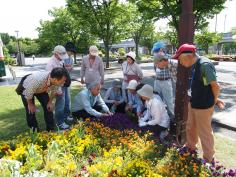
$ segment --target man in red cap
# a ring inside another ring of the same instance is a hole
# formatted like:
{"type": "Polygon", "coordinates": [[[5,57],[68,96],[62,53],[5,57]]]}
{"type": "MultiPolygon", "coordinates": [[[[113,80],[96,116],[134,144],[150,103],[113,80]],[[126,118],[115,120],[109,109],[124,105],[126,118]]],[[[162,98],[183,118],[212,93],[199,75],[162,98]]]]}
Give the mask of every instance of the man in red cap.
{"type": "Polygon", "coordinates": [[[186,137],[187,139],[186,146],[193,150],[197,149],[198,137],[200,138],[201,143],[203,151],[203,157],[207,162],[211,162],[213,159],[215,151],[214,148],[214,138],[212,129],[211,124],[212,117],[214,109],[214,105],[217,105],[221,110],[224,106],[224,102],[218,99],[220,92],[220,88],[218,83],[216,79],[216,73],[214,65],[212,64],[210,60],[204,57],[197,55],[195,46],[188,44],[182,44],[179,48],[173,58],[179,60],[179,63],[185,67],[191,67],[192,71],[190,82],[190,89],[188,93],[190,97],[190,102],[188,108],[188,118],[186,126],[186,137]]]}

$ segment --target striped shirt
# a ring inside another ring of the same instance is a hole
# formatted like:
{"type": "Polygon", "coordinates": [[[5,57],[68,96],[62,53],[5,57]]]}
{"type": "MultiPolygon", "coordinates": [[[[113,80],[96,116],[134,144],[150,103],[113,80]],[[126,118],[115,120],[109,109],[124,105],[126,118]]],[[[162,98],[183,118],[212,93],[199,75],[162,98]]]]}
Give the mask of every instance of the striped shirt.
{"type": "Polygon", "coordinates": [[[32,74],[28,76],[27,77],[24,81],[23,84],[24,89],[23,94],[27,100],[32,99],[34,94],[40,93],[47,92],[55,93],[58,92],[59,87],[58,86],[54,86],[50,84],[50,72],[39,72],[32,74]]]}

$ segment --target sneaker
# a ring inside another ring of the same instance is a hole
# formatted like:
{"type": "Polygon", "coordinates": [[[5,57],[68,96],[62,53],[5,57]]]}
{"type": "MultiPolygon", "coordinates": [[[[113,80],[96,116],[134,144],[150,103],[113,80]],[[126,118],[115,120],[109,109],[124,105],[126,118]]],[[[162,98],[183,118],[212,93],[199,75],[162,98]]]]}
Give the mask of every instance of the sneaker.
{"type": "Polygon", "coordinates": [[[59,124],[59,129],[63,130],[68,129],[69,129],[70,126],[64,122],[64,124],[63,122],[60,126],[59,124]]]}
{"type": "Polygon", "coordinates": [[[71,116],[68,116],[67,119],[67,121],[73,121],[75,119],[71,116]]]}

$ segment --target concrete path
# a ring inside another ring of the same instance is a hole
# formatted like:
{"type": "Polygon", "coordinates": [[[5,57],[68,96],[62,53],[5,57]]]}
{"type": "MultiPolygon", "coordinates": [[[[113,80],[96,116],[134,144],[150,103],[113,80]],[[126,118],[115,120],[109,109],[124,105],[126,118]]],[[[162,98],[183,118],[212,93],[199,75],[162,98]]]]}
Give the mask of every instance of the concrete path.
{"type": "MultiPolygon", "coordinates": [[[[221,86],[221,93],[220,97],[225,101],[226,105],[224,110],[218,110],[216,107],[213,119],[214,122],[217,123],[226,128],[236,131],[236,104],[235,106],[236,100],[236,62],[220,62],[216,67],[218,80],[221,86]]],[[[8,68],[6,66],[7,76],[3,77],[0,82],[0,86],[9,85],[14,85],[19,82],[21,77],[27,74],[40,71],[44,71],[45,66],[49,58],[36,58],[34,61],[30,58],[26,58],[26,62],[27,66],[21,67],[13,67],[13,71],[14,71],[16,75],[16,79],[14,80],[8,68]]],[[[123,76],[121,70],[119,69],[120,65],[115,62],[110,64],[117,69],[109,69],[105,71],[105,81],[104,88],[110,87],[112,80],[116,78],[122,78],[123,76]]],[[[152,85],[154,80],[153,76],[155,75],[153,68],[153,63],[142,63],[141,65],[142,71],[143,69],[144,77],[143,82],[152,85]]],[[[73,84],[82,86],[79,81],[80,75],[79,76],[80,71],[80,67],[74,67],[74,70],[72,74],[73,84]]]]}

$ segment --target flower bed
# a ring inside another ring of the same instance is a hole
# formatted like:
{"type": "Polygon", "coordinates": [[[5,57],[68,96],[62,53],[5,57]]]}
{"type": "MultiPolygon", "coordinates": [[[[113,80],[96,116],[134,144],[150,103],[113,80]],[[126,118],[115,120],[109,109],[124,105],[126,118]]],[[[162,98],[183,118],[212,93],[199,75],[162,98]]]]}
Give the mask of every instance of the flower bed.
{"type": "Polygon", "coordinates": [[[29,176],[55,176],[59,177],[72,176],[104,176],[108,177],[129,176],[148,176],[152,177],[165,176],[219,176],[231,176],[235,175],[236,171],[233,170],[226,172],[224,168],[216,164],[206,165],[198,158],[196,153],[185,148],[167,147],[153,140],[151,133],[148,132],[144,133],[140,132],[137,126],[127,117],[123,115],[115,115],[111,117],[102,118],[97,122],[89,119],[84,122],[80,122],[69,131],[52,133],[44,132],[35,134],[29,133],[23,134],[12,140],[0,142],[0,173],[4,176],[18,176],[22,175],[29,176]]]}

